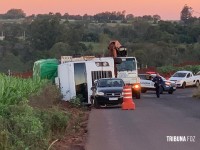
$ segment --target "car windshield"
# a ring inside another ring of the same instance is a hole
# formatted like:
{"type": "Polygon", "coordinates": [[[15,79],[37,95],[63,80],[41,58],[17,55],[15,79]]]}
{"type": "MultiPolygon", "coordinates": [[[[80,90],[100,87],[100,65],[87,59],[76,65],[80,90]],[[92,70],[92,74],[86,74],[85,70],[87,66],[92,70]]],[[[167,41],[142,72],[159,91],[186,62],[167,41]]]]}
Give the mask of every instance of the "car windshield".
{"type": "Polygon", "coordinates": [[[185,77],[186,75],[186,73],[176,73],[171,77],[185,77]]]}
{"type": "Polygon", "coordinates": [[[141,80],[152,80],[152,76],[149,74],[141,74],[137,75],[139,76],[141,80]]]}
{"type": "Polygon", "coordinates": [[[98,87],[123,87],[124,85],[123,81],[119,79],[100,79],[98,82],[98,87]]]}
{"type": "Polygon", "coordinates": [[[139,74],[138,77],[139,75],[140,79],[146,80],[147,79],[147,75],[143,75],[139,74]]]}
{"type": "Polygon", "coordinates": [[[136,70],[136,63],[134,58],[127,58],[121,61],[123,62],[121,64],[117,64],[116,67],[117,67],[117,71],[132,71],[136,70]]]}

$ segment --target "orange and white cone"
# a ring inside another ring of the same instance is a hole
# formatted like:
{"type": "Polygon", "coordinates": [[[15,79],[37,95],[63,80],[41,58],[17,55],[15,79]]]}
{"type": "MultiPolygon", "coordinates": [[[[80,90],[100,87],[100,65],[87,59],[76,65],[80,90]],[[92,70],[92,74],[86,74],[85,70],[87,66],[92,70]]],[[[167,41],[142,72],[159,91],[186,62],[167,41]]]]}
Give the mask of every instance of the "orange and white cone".
{"type": "Polygon", "coordinates": [[[132,91],[131,86],[125,85],[123,89],[123,98],[122,109],[125,110],[134,110],[135,108],[135,103],[133,102],[132,95],[132,91]]]}

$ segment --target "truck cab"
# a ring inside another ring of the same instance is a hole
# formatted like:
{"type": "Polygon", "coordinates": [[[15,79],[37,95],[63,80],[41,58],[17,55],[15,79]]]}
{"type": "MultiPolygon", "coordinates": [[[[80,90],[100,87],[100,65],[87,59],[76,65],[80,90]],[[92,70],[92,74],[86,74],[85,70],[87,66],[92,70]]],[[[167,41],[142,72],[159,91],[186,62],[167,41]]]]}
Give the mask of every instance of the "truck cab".
{"type": "Polygon", "coordinates": [[[119,41],[115,40],[109,43],[108,49],[110,53],[110,56],[114,58],[115,59],[121,59],[121,61],[120,63],[116,62],[118,63],[115,62],[115,67],[114,65],[115,71],[115,77],[120,78],[126,83],[124,84],[131,85],[132,87],[132,93],[133,97],[136,97],[136,99],[140,99],[141,88],[140,83],[140,79],[138,76],[137,65],[137,61],[135,57],[131,57],[127,56],[127,48],[121,45],[119,41]]]}
{"type": "Polygon", "coordinates": [[[117,74],[117,78],[121,78],[124,82],[127,85],[131,85],[132,87],[132,95],[138,99],[140,98],[141,87],[140,86],[140,78],[138,76],[137,65],[137,61],[135,57],[116,57],[119,58],[123,61],[121,63],[117,64],[116,63],[117,74]]]}

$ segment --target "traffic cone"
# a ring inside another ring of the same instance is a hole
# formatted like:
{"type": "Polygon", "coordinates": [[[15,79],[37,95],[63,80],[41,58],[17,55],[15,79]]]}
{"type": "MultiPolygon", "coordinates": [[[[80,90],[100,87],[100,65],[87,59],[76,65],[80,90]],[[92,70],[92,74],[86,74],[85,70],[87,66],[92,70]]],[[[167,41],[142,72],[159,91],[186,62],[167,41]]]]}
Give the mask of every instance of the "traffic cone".
{"type": "Polygon", "coordinates": [[[133,101],[132,97],[132,93],[131,86],[127,85],[125,85],[123,89],[123,98],[122,109],[125,110],[134,110],[135,108],[135,103],[133,101]]]}

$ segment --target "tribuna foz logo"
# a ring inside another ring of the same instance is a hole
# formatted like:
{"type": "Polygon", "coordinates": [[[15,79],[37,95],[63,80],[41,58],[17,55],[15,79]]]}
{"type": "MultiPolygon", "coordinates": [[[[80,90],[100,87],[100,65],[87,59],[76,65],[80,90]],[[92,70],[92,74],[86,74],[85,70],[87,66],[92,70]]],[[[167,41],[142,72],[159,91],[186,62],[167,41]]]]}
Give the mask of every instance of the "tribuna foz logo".
{"type": "Polygon", "coordinates": [[[167,140],[167,142],[195,142],[195,136],[166,136],[167,140]]]}

